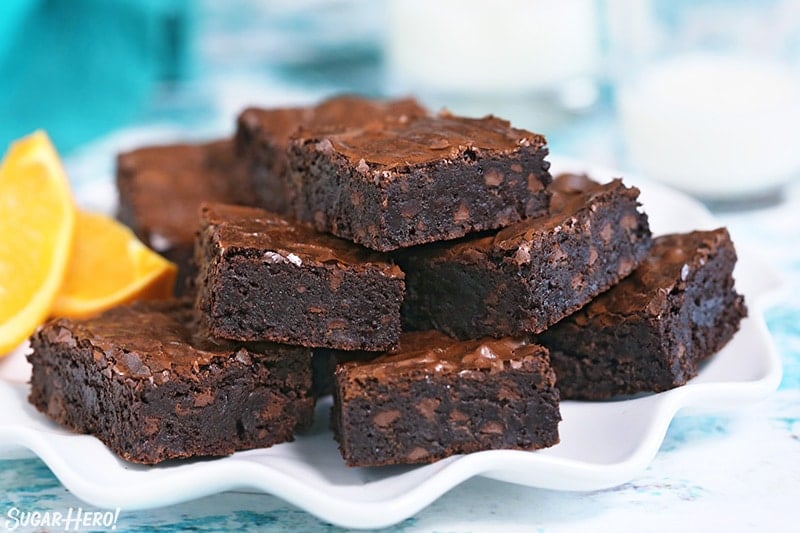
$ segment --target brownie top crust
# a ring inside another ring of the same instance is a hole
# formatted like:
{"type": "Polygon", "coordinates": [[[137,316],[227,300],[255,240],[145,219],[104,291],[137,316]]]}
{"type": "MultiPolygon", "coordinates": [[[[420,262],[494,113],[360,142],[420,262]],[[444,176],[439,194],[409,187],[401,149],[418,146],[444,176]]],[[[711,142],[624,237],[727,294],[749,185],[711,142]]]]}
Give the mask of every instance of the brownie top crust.
{"type": "Polygon", "coordinates": [[[665,235],[655,238],[649,254],[635,271],[611,290],[599,296],[575,316],[576,321],[581,321],[581,315],[591,318],[621,316],[644,312],[657,317],[669,311],[669,295],[680,288],[693,272],[706,264],[711,256],[726,248],[735,258],[735,251],[728,232],[724,227],[710,231],[694,231],[689,233],[665,235]]]}
{"type": "MultiPolygon", "coordinates": [[[[620,179],[615,179],[602,185],[585,175],[569,174],[561,174],[555,178],[549,189],[553,194],[551,198],[550,211],[548,215],[532,218],[500,230],[496,235],[492,244],[499,249],[507,250],[519,248],[520,243],[529,241],[538,233],[549,232],[566,223],[580,211],[584,209],[590,209],[592,204],[603,197],[618,194],[629,197],[634,200],[638,198],[640,192],[638,188],[625,186],[620,179]]],[[[633,214],[622,220],[623,226],[629,229],[635,228],[639,224],[633,214]]]]}
{"type": "Polygon", "coordinates": [[[240,250],[262,250],[264,261],[278,263],[290,263],[300,266],[306,263],[317,265],[328,263],[338,263],[357,270],[368,268],[378,268],[385,276],[404,279],[404,273],[384,255],[377,253],[343,239],[319,232],[302,223],[290,221],[278,215],[261,209],[223,204],[206,204],[201,205],[201,226],[214,232],[215,242],[223,251],[231,249],[240,250]]]}
{"type": "MultiPolygon", "coordinates": [[[[369,164],[378,165],[382,171],[447,159],[456,159],[469,150],[483,150],[498,153],[510,153],[522,146],[544,147],[546,142],[543,136],[524,130],[512,128],[509,122],[492,116],[477,119],[458,117],[443,113],[436,116],[420,116],[410,120],[376,121],[359,128],[353,128],[328,135],[319,135],[320,140],[316,147],[321,151],[332,150],[344,156],[360,171],[369,171],[369,164]]],[[[300,132],[307,137],[314,137],[306,132],[300,132]]]]}
{"type": "MultiPolygon", "coordinates": [[[[65,343],[72,346],[88,344],[104,353],[107,365],[107,370],[123,379],[150,380],[160,384],[176,378],[182,379],[189,378],[201,368],[229,358],[233,354],[244,363],[249,363],[250,356],[242,343],[235,343],[199,335],[193,313],[191,300],[169,300],[165,301],[141,302],[114,308],[93,318],[83,320],[55,319],[44,326],[41,333],[51,343],[65,343]]],[[[247,346],[257,351],[296,353],[306,349],[267,343],[248,343],[247,346]]]]}
{"type": "Polygon", "coordinates": [[[410,117],[427,115],[428,111],[412,98],[385,101],[368,99],[352,95],[344,95],[325,100],[316,106],[268,109],[254,108],[245,109],[240,115],[238,122],[251,131],[258,131],[270,137],[273,143],[280,148],[287,148],[291,137],[299,128],[326,131],[332,128],[341,128],[362,125],[378,119],[404,121],[410,117]]]}
{"type": "Polygon", "coordinates": [[[548,352],[544,347],[521,340],[510,338],[497,339],[485,338],[476,340],[458,341],[440,332],[432,331],[408,332],[402,334],[397,348],[369,361],[349,361],[341,364],[346,368],[351,379],[368,378],[372,377],[380,379],[393,376],[403,376],[413,372],[422,371],[428,373],[450,373],[467,371],[481,371],[498,372],[503,370],[507,363],[513,367],[523,358],[541,359],[542,373],[547,370],[549,363],[548,352]]]}
{"type": "Polygon", "coordinates": [[[182,144],[148,147],[120,154],[117,159],[119,176],[135,176],[137,180],[128,186],[133,197],[128,200],[147,207],[138,211],[139,222],[148,233],[152,244],[159,252],[174,242],[192,242],[196,226],[187,222],[196,220],[198,207],[201,201],[212,199],[233,201],[236,192],[233,188],[239,180],[232,177],[242,175],[247,171],[236,158],[231,139],[201,144],[182,144]],[[175,200],[175,191],[180,191],[180,201],[175,200]]]}
{"type": "MultiPolygon", "coordinates": [[[[530,261],[531,242],[535,241],[537,235],[557,231],[559,227],[570,223],[579,212],[586,209],[592,209],[592,204],[606,197],[610,198],[616,195],[626,196],[635,201],[638,197],[640,191],[634,187],[626,187],[619,178],[604,184],[597,183],[584,175],[563,174],[556,177],[548,189],[552,192],[550,214],[527,219],[507,227],[492,235],[468,237],[457,243],[434,244],[428,248],[445,257],[464,257],[474,252],[488,254],[513,255],[515,261],[522,264],[530,261]]],[[[626,215],[621,222],[625,228],[634,229],[640,224],[634,215],[626,215]]]]}

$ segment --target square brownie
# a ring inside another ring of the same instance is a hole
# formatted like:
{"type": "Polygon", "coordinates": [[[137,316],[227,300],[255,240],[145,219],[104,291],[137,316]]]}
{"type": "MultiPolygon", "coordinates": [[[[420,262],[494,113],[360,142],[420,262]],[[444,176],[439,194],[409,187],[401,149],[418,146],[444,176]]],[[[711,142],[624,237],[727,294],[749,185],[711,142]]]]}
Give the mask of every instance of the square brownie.
{"type": "Polygon", "coordinates": [[[720,350],[733,336],[747,312],[743,297],[736,292],[732,275],[737,253],[726,229],[667,235],[656,238],[648,256],[633,274],[577,312],[543,333],[538,340],[550,348],[552,364],[558,377],[558,384],[564,398],[600,400],[619,395],[662,391],[684,384],[698,373],[698,363],[720,350]]]}
{"type": "Polygon", "coordinates": [[[198,335],[190,300],[139,303],[115,308],[87,321],[59,319],[48,322],[31,337],[32,351],[28,358],[32,366],[30,402],[39,410],[60,424],[76,431],[96,436],[124,460],[152,465],[168,459],[227,455],[239,450],[263,447],[292,440],[295,430],[310,426],[315,402],[309,393],[311,383],[311,351],[306,348],[263,343],[243,344],[209,339],[198,335]]]}
{"type": "Polygon", "coordinates": [[[424,243],[457,238],[471,232],[505,227],[526,217],[537,216],[547,212],[550,193],[545,189],[551,182],[545,139],[540,135],[510,127],[509,122],[490,116],[478,120],[441,114],[398,121],[374,122],[364,127],[331,133],[308,130],[300,132],[289,148],[290,169],[297,192],[297,217],[314,223],[316,228],[383,252],[424,243]]]}
{"type": "Polygon", "coordinates": [[[386,257],[345,240],[317,232],[312,228],[260,209],[218,204],[202,206],[196,254],[199,271],[197,279],[197,307],[205,330],[214,336],[237,340],[267,340],[307,346],[336,348],[346,350],[386,350],[396,345],[401,330],[400,309],[404,292],[404,273],[386,257]]]}
{"type": "Polygon", "coordinates": [[[370,361],[350,361],[338,365],[335,372],[333,419],[332,423],[344,460],[351,466],[428,463],[456,454],[495,449],[533,450],[558,444],[559,394],[555,384],[555,375],[548,363],[548,353],[544,347],[510,339],[485,339],[473,341],[456,341],[436,331],[404,333],[397,349],[370,361]]]}
{"type": "Polygon", "coordinates": [[[118,155],[116,182],[119,195],[118,218],[132,229],[144,243],[178,265],[179,275],[175,287],[178,294],[186,291],[186,281],[195,276],[192,260],[198,208],[202,201],[214,201],[230,203],[251,203],[253,197],[244,165],[237,161],[230,139],[200,144],[180,144],[142,148],[118,155]]]}
{"type": "Polygon", "coordinates": [[[411,249],[395,256],[406,274],[407,291],[402,311],[405,328],[413,330],[437,329],[458,338],[501,337],[540,332],[576,310],[632,272],[644,258],[651,243],[651,236],[646,215],[638,211],[638,189],[627,187],[618,179],[602,185],[582,175],[560,175],[552,185],[553,197],[549,214],[525,220],[493,234],[467,237],[458,241],[439,243],[411,249]]]}
{"type": "Polygon", "coordinates": [[[291,136],[302,127],[323,130],[363,125],[379,119],[395,118],[404,121],[407,117],[427,115],[427,110],[411,98],[385,101],[369,99],[351,95],[344,95],[328,99],[315,106],[266,109],[258,108],[249,108],[243,111],[238,118],[236,142],[238,152],[248,161],[251,183],[253,188],[255,205],[280,214],[293,215],[294,190],[287,175],[288,162],[287,151],[291,136]]]}

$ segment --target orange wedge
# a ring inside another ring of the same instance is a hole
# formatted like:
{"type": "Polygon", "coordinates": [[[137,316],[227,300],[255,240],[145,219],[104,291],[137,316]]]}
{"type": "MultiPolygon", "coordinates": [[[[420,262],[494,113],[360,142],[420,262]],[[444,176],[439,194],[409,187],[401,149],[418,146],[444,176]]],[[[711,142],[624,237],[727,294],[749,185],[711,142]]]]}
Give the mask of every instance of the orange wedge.
{"type": "Polygon", "coordinates": [[[47,316],[64,278],[72,245],[76,215],[67,177],[58,155],[46,134],[37,132],[12,144],[0,166],[0,354],[6,354],[26,339],[47,316]]]}
{"type": "Polygon", "coordinates": [[[73,249],[64,282],[52,308],[52,315],[76,318],[86,318],[117,305],[137,300],[164,299],[172,295],[177,267],[141,243],[127,227],[104,215],[79,211],[73,249]]]}

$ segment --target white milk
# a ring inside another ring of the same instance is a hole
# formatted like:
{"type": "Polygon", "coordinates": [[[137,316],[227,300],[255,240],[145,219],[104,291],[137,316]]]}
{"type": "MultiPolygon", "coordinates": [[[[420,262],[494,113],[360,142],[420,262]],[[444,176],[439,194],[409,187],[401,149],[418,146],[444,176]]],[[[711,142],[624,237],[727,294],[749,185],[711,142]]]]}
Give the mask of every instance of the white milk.
{"type": "Polygon", "coordinates": [[[478,93],[513,94],[540,89],[547,89],[573,78],[593,75],[597,60],[597,13],[594,0],[393,0],[389,5],[389,29],[387,37],[387,59],[393,83],[414,91],[425,90],[453,93],[478,93]]]}
{"type": "Polygon", "coordinates": [[[790,180],[800,175],[800,84],[787,67],[751,59],[694,53],[657,63],[641,71],[637,78],[620,89],[618,103],[623,133],[632,162],[644,176],[662,181],[699,196],[711,199],[738,199],[752,194],[774,192],[790,180]]]}

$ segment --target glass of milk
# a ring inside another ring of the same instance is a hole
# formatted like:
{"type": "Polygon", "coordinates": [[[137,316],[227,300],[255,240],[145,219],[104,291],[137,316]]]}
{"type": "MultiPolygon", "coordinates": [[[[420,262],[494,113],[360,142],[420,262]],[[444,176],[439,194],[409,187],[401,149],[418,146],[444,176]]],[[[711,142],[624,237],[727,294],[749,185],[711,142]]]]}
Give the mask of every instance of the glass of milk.
{"type": "Polygon", "coordinates": [[[800,176],[800,2],[789,0],[729,1],[608,0],[608,21],[614,60],[617,110],[628,158],[640,174],[672,185],[714,205],[758,205],[779,200],[785,186],[800,176]]]}
{"type": "Polygon", "coordinates": [[[598,65],[598,0],[388,0],[385,42],[387,81],[386,92],[390,94],[414,93],[432,107],[445,106],[455,113],[478,116],[490,113],[512,119],[516,125],[544,131],[592,107],[598,96],[596,77],[598,65]]]}

